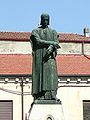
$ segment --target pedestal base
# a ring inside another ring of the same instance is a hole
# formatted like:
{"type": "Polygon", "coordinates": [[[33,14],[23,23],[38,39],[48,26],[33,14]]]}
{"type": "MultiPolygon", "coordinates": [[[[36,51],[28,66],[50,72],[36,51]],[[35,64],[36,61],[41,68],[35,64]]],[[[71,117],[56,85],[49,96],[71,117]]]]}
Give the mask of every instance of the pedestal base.
{"type": "Polygon", "coordinates": [[[32,105],[30,109],[28,120],[64,120],[64,115],[63,111],[62,106],[61,104],[32,104],[32,105]]]}

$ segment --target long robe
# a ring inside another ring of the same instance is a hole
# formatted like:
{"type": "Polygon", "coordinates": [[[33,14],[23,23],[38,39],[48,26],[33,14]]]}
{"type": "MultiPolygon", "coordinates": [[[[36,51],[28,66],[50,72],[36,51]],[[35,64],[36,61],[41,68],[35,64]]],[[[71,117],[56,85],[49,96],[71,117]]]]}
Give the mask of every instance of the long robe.
{"type": "Polygon", "coordinates": [[[57,38],[57,34],[55,30],[53,30],[50,28],[49,27],[44,29],[40,27],[38,28],[33,30],[31,35],[32,49],[33,52],[32,53],[33,58],[32,73],[32,95],[37,94],[43,91],[47,91],[56,90],[58,85],[58,79],[57,70],[55,57],[56,53],[56,49],[55,52],[54,50],[52,54],[48,56],[46,55],[48,47],[50,46],[48,45],[47,45],[43,42],[46,41],[54,41],[58,43],[59,43],[57,38]]]}

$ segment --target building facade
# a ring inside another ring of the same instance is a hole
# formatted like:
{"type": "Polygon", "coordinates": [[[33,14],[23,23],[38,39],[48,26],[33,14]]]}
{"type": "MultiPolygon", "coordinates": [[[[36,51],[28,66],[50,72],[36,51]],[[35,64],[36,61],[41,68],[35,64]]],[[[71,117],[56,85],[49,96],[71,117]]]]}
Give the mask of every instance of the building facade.
{"type": "MultiPolygon", "coordinates": [[[[28,32],[0,32],[0,84],[0,93],[1,91],[0,98],[0,119],[5,120],[7,117],[7,120],[25,120],[29,111],[31,105],[33,101],[33,98],[31,94],[32,80],[32,51],[30,41],[30,33],[28,32]]],[[[90,96],[89,94],[90,86],[90,38],[85,32],[83,35],[75,34],[71,34],[59,33],[59,37],[61,49],[58,50],[57,60],[58,80],[59,84],[58,85],[57,97],[62,101],[62,105],[64,116],[66,120],[85,120],[90,119],[90,96]]]]}

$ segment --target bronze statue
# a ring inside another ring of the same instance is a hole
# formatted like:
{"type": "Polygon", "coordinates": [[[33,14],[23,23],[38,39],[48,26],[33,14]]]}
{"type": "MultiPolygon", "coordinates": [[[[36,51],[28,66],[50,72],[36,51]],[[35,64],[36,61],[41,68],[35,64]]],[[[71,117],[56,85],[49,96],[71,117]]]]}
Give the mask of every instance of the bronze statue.
{"type": "Polygon", "coordinates": [[[57,73],[56,60],[55,58],[57,54],[57,50],[60,46],[59,47],[59,43],[56,31],[48,27],[50,18],[49,19],[49,15],[45,13],[44,12],[41,16],[41,21],[40,25],[42,25],[36,29],[33,30],[30,39],[31,39],[32,47],[33,64],[32,67],[32,94],[35,100],[56,100],[56,96],[58,83],[58,77],[57,73]]]}

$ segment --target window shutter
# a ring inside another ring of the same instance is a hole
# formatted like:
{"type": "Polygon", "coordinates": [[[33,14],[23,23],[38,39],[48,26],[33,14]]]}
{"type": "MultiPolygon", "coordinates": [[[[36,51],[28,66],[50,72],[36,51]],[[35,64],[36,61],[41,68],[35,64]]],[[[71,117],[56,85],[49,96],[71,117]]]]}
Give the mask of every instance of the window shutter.
{"type": "Polygon", "coordinates": [[[90,101],[89,100],[85,100],[84,102],[83,100],[83,120],[90,120],[90,101]]]}
{"type": "Polygon", "coordinates": [[[13,120],[13,102],[11,101],[0,101],[0,120],[13,120]]]}

